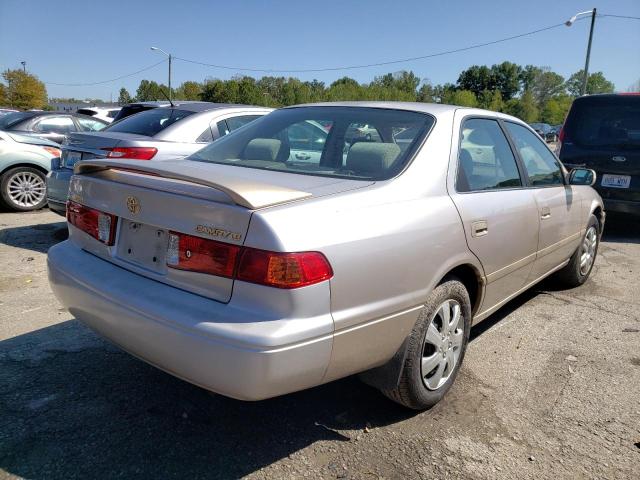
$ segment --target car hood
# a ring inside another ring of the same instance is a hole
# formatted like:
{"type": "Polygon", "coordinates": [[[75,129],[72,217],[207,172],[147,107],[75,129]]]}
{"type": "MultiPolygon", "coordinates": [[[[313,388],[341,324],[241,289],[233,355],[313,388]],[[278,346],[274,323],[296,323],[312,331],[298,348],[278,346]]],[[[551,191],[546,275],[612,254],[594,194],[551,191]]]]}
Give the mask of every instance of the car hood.
{"type": "Polygon", "coordinates": [[[126,160],[93,160],[81,161],[75,165],[74,174],[89,174],[109,170],[119,170],[132,171],[207,186],[223,192],[229,196],[235,204],[251,209],[257,209],[294,201],[335,194],[366,187],[375,182],[369,181],[316,176],[249,168],[230,165],[224,165],[188,160],[173,160],[161,162],[150,162],[124,159],[126,160]]]}

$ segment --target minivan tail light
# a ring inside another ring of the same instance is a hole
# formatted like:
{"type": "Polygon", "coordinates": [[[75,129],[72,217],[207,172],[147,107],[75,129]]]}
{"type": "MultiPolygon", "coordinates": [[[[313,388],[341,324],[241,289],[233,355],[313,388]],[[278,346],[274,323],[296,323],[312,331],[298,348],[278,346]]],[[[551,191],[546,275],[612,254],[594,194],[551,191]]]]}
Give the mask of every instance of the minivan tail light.
{"type": "Polygon", "coordinates": [[[166,258],[167,265],[171,268],[220,276],[277,288],[290,289],[311,285],[330,279],[334,274],[325,256],[319,252],[298,252],[292,253],[274,252],[235,245],[176,232],[170,232],[166,258]]]}
{"type": "Polygon", "coordinates": [[[106,245],[110,246],[114,244],[117,219],[115,215],[109,214],[80,204],[71,200],[67,202],[67,218],[68,222],[106,245]]]}
{"type": "Polygon", "coordinates": [[[167,252],[167,265],[172,268],[215,275],[229,278],[233,277],[237,260],[241,247],[234,245],[170,231],[167,252]]]}
{"type": "Polygon", "coordinates": [[[107,152],[107,158],[122,158],[138,160],[151,160],[157,153],[157,148],[151,147],[115,147],[101,149],[107,152]]]}

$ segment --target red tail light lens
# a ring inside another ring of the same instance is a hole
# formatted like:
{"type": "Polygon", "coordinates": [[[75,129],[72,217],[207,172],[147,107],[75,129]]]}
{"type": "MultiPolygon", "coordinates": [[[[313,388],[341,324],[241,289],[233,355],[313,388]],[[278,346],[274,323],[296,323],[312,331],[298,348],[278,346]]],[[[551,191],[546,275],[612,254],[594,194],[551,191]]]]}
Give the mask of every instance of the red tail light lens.
{"type": "Polygon", "coordinates": [[[324,255],[318,252],[304,252],[288,253],[274,252],[243,247],[175,232],[170,232],[167,254],[167,265],[172,268],[215,275],[278,288],[291,289],[314,284],[330,279],[333,275],[331,267],[324,255]]]}
{"type": "Polygon", "coordinates": [[[565,130],[563,125],[560,129],[558,137],[558,139],[560,142],[564,142],[565,136],[565,130]]]}
{"type": "Polygon", "coordinates": [[[114,244],[117,219],[115,215],[105,213],[95,209],[90,208],[72,201],[68,201],[66,210],[68,222],[101,242],[109,246],[114,244]]]}
{"type": "Polygon", "coordinates": [[[113,148],[107,148],[101,149],[108,152],[107,157],[110,158],[122,158],[140,160],[151,160],[156,154],[158,150],[152,147],[117,147],[113,148]]]}
{"type": "Polygon", "coordinates": [[[292,289],[318,283],[332,277],[333,272],[326,258],[320,252],[308,252],[284,253],[245,248],[240,259],[236,279],[279,288],[292,289]]]}
{"type": "Polygon", "coordinates": [[[178,269],[210,274],[229,278],[233,277],[236,263],[241,247],[234,245],[201,238],[189,235],[170,232],[167,254],[167,266],[178,269]]]}

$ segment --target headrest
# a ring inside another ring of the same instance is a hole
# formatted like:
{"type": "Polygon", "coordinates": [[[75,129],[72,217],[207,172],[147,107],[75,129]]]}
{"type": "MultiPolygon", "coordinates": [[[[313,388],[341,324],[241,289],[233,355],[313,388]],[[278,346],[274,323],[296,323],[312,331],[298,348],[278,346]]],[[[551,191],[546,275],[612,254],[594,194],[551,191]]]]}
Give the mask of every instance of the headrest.
{"type": "Polygon", "coordinates": [[[355,172],[358,174],[376,176],[385,172],[397,158],[401,152],[400,147],[394,143],[382,143],[358,142],[350,147],[346,160],[346,168],[355,172]]]}
{"type": "Polygon", "coordinates": [[[250,141],[245,148],[244,154],[244,158],[248,160],[276,161],[281,145],[281,141],[276,139],[262,138],[255,138],[250,141]]]}

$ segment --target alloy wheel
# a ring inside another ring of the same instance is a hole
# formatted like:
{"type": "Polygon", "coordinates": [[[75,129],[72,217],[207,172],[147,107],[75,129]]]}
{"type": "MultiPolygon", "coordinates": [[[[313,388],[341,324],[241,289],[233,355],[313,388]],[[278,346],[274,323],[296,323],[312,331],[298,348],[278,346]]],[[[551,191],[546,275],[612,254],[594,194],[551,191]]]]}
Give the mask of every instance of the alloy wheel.
{"type": "Polygon", "coordinates": [[[41,203],[44,199],[46,194],[46,185],[44,179],[35,173],[27,171],[19,171],[12,175],[7,182],[7,192],[10,199],[15,205],[26,208],[30,208],[35,207],[41,203]]]}

